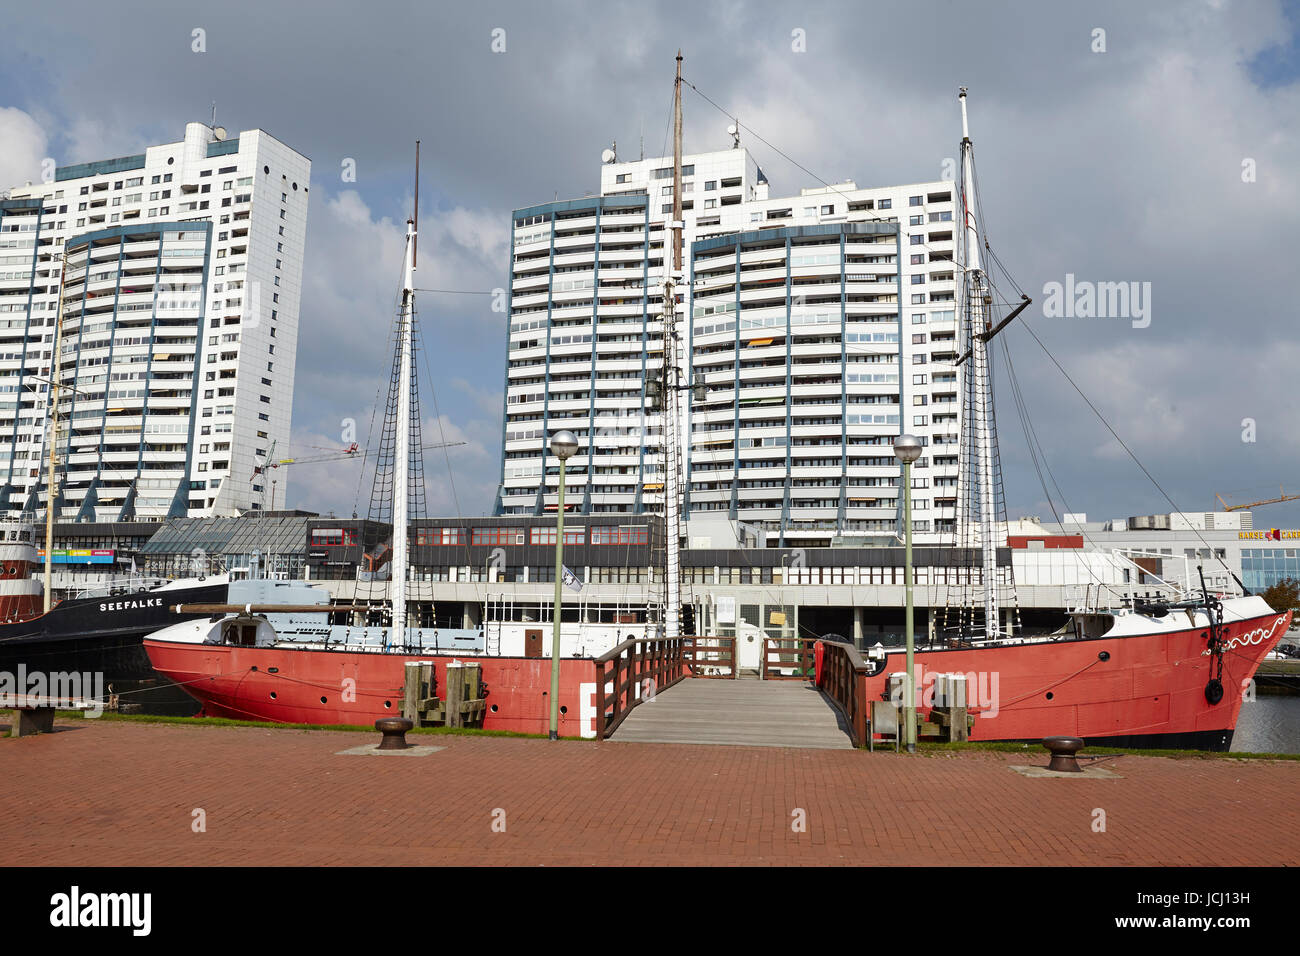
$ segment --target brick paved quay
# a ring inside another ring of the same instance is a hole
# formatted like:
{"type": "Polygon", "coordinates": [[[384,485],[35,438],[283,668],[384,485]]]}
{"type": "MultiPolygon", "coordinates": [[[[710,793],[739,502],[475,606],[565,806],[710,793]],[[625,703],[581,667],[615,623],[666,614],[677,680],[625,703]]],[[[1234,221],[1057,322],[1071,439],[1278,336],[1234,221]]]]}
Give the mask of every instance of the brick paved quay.
{"type": "Polygon", "coordinates": [[[7,865],[652,864],[1278,865],[1300,863],[1300,762],[1126,756],[1104,763],[1123,779],[1030,779],[1008,769],[1012,764],[1045,763],[1040,752],[903,755],[849,751],[417,735],[412,741],[447,748],[424,757],[343,756],[336,752],[378,739],[376,734],[68,720],[56,734],[0,741],[0,861],[7,865]],[[1106,810],[1107,832],[1092,832],[1094,807],[1106,810]],[[791,832],[794,809],[806,810],[807,832],[791,832]],[[206,813],[206,833],[191,832],[194,809],[206,813]],[[493,832],[494,810],[504,810],[506,832],[493,832]]]}

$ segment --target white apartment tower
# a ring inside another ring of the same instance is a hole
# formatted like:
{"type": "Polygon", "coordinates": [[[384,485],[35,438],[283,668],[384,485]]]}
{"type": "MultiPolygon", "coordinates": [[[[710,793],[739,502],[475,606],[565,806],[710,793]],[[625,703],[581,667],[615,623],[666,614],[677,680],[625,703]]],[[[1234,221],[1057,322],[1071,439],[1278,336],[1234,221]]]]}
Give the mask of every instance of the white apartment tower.
{"type": "MultiPolygon", "coordinates": [[[[939,542],[953,533],[957,498],[960,395],[954,254],[955,184],[945,181],[862,189],[851,182],[802,190],[798,196],[771,198],[769,185],[747,150],[738,148],[683,157],[685,309],[680,331],[687,378],[704,389],[703,400],[685,391],[682,436],[685,517],[716,513],[766,529],[769,542],[790,546],[828,544],[833,539],[889,535],[900,528],[899,469],[891,441],[904,430],[919,435],[929,448],[913,469],[914,528],[920,541],[939,542]]],[[[523,208],[514,214],[502,480],[498,508],[502,514],[554,511],[558,462],[543,452],[551,434],[565,427],[579,436],[580,453],[569,460],[566,480],[573,511],[657,511],[662,508],[663,424],[644,387],[661,363],[664,248],[672,207],[672,157],[603,165],[600,196],[523,208]]]]}
{"type": "Polygon", "coordinates": [[[190,122],[182,142],[149,147],[143,154],[58,168],[50,181],[13,188],[0,206],[0,506],[11,514],[45,508],[48,441],[56,442],[56,512],[63,521],[159,520],[179,516],[232,515],[270,505],[265,477],[254,472],[276,445],[286,449],[290,428],[310,171],[310,160],[258,129],[229,136],[219,128],[190,122]],[[50,381],[60,384],[57,434],[49,428],[50,381]]]}

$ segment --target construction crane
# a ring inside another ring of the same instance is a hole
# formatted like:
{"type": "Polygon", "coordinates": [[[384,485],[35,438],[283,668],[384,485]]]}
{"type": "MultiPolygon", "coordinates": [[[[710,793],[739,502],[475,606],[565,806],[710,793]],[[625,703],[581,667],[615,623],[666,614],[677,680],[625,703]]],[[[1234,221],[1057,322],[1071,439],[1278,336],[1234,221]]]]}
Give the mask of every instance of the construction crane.
{"type": "Polygon", "coordinates": [[[1222,506],[1225,513],[1270,504],[1296,500],[1300,500],[1300,494],[1288,496],[1280,485],[1278,497],[1241,504],[1229,505],[1221,495],[1216,493],[1216,498],[1222,506]]]}
{"type": "MultiPolygon", "coordinates": [[[[358,442],[353,442],[347,447],[332,454],[302,458],[267,459],[260,465],[254,468],[254,478],[268,467],[273,469],[289,465],[364,459],[367,453],[359,447],[358,442]]],[[[440,448],[452,447],[467,444],[463,441],[429,443],[419,447],[421,451],[440,448]]],[[[274,442],[270,453],[274,454],[274,442]]]]}
{"type": "MultiPolygon", "coordinates": [[[[260,465],[255,465],[249,482],[254,482],[259,475],[264,475],[268,468],[273,469],[291,465],[354,460],[363,460],[366,456],[366,452],[359,448],[358,442],[353,442],[345,448],[331,454],[301,458],[291,458],[273,459],[276,444],[273,440],[267,455],[260,465]]],[[[420,446],[421,451],[464,445],[464,441],[430,443],[420,446]]],[[[265,487],[262,489],[262,508],[265,512],[265,487]]],[[[274,508],[274,479],[272,485],[272,508],[274,508]]]]}

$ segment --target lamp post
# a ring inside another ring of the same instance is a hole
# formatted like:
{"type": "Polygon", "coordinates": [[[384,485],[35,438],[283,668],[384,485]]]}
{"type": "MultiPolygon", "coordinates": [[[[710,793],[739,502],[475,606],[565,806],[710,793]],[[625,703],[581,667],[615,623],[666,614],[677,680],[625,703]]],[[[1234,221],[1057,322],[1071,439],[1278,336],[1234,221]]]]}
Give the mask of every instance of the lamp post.
{"type": "Polygon", "coordinates": [[[904,434],[895,439],[893,445],[895,456],[902,464],[902,477],[904,513],[905,571],[905,630],[907,675],[904,692],[905,743],[909,753],[916,753],[916,723],[914,653],[915,636],[914,627],[911,498],[911,465],[919,457],[923,447],[920,440],[915,436],[904,434]]]}
{"type": "Polygon", "coordinates": [[[560,461],[557,509],[554,606],[553,611],[553,634],[551,664],[550,710],[549,739],[558,740],[559,707],[559,690],[563,572],[563,548],[565,497],[566,462],[578,449],[577,437],[571,431],[561,430],[551,437],[550,450],[560,461]]]}

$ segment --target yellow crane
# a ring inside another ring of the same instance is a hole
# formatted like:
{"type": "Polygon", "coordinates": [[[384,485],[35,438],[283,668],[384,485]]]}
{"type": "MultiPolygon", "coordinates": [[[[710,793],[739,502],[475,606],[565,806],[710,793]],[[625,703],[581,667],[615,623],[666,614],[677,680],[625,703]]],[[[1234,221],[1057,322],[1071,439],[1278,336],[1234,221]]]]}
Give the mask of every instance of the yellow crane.
{"type": "MultiPolygon", "coordinates": [[[[363,459],[366,455],[366,451],[359,448],[358,443],[354,442],[348,447],[328,455],[303,458],[293,458],[269,459],[254,468],[254,478],[268,467],[273,469],[288,465],[363,459]]],[[[459,446],[467,443],[463,441],[439,442],[421,445],[422,450],[459,446]]],[[[270,452],[274,454],[274,443],[270,452]]]]}
{"type": "Polygon", "coordinates": [[[1300,494],[1289,495],[1285,493],[1283,488],[1279,486],[1279,497],[1241,504],[1229,505],[1221,494],[1216,494],[1216,498],[1222,506],[1225,513],[1270,504],[1296,500],[1300,500],[1300,494]]]}
{"type": "MultiPolygon", "coordinates": [[[[365,460],[368,451],[360,448],[358,442],[352,442],[349,446],[326,455],[302,458],[289,458],[273,459],[269,457],[275,453],[275,442],[273,441],[267,456],[260,465],[255,465],[249,482],[255,481],[258,476],[266,473],[267,469],[277,469],[284,466],[315,463],[354,460],[365,460]]],[[[432,449],[452,447],[467,444],[463,441],[429,443],[420,446],[421,451],[432,449]]],[[[271,482],[271,506],[274,511],[275,486],[276,482],[274,477],[271,482]]],[[[263,490],[263,508],[265,508],[265,490],[263,490]]]]}

